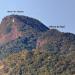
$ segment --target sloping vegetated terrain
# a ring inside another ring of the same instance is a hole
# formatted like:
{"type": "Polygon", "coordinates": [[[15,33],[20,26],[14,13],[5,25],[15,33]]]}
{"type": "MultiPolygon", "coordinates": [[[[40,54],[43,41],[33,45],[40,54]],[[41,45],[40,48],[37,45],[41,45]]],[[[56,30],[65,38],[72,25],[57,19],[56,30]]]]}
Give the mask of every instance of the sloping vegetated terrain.
{"type": "Polygon", "coordinates": [[[24,16],[16,15],[12,15],[5,17],[2,21],[2,22],[0,26],[1,30],[0,31],[0,75],[75,75],[75,34],[69,33],[67,33],[61,32],[55,29],[50,29],[43,24],[39,21],[35,19],[24,16]],[[14,18],[14,22],[13,20],[14,18]]]}

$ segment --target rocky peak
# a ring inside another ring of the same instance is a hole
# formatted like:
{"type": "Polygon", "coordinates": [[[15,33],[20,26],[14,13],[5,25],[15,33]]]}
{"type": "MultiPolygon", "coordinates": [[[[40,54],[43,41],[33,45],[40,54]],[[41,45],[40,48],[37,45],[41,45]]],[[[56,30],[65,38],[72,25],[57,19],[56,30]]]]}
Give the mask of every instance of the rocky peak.
{"type": "Polygon", "coordinates": [[[32,32],[30,33],[34,32],[39,33],[40,32],[44,32],[48,30],[48,28],[43,24],[39,21],[33,18],[27,17],[28,16],[16,15],[11,15],[4,17],[1,23],[0,28],[0,43],[4,42],[2,43],[7,42],[9,41],[7,40],[11,41],[9,40],[14,40],[19,37],[23,36],[24,34],[25,33],[32,32]]]}

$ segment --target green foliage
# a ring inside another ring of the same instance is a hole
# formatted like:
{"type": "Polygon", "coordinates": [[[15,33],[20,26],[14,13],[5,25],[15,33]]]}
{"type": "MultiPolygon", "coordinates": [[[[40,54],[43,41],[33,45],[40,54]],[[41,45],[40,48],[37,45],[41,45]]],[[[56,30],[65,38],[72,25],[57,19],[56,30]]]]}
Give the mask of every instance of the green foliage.
{"type": "Polygon", "coordinates": [[[74,73],[74,69],[75,65],[73,64],[68,64],[71,63],[71,62],[72,61],[68,62],[69,60],[65,55],[63,60],[63,56],[58,55],[60,56],[58,56],[56,53],[56,55],[51,53],[52,52],[45,50],[47,51],[41,51],[37,49],[35,50],[33,51],[35,52],[30,52],[26,50],[24,50],[18,53],[13,54],[8,57],[3,61],[7,62],[5,63],[8,64],[10,74],[8,75],[12,74],[10,75],[17,75],[15,74],[20,75],[73,75],[74,73]]]}
{"type": "MultiPolygon", "coordinates": [[[[0,47],[0,59],[3,59],[0,61],[4,63],[0,65],[4,65],[3,69],[0,70],[1,71],[3,75],[75,75],[75,35],[70,33],[63,33],[56,30],[55,29],[49,30],[47,27],[43,26],[43,24],[36,20],[31,18],[22,16],[23,17],[19,16],[15,15],[17,16],[13,16],[17,19],[19,19],[16,21],[22,21],[17,24],[19,26],[18,29],[18,30],[22,32],[23,35],[20,37],[19,37],[16,39],[4,44],[1,46],[0,47]],[[38,48],[37,45],[37,40],[38,42],[38,48]],[[41,35],[42,33],[42,37],[41,35]],[[47,31],[48,30],[50,31],[47,31]],[[45,32],[46,31],[48,32],[45,32]],[[43,33],[44,32],[46,33],[43,33]]],[[[8,30],[7,32],[11,31],[9,26],[7,29],[8,30]]]]}

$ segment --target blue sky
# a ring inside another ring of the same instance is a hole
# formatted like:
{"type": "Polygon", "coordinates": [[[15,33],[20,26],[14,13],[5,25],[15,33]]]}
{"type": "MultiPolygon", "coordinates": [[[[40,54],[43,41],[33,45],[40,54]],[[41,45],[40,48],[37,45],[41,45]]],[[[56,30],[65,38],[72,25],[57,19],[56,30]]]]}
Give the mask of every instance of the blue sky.
{"type": "Polygon", "coordinates": [[[8,10],[20,10],[25,12],[23,13],[18,13],[16,14],[23,15],[24,15],[32,17],[38,19],[46,25],[49,26],[53,25],[56,26],[63,25],[61,26],[65,25],[65,28],[61,29],[63,28],[58,29],[65,32],[68,32],[75,33],[75,0],[0,0],[0,22],[4,16],[9,15],[11,14],[7,13],[8,10]]]}

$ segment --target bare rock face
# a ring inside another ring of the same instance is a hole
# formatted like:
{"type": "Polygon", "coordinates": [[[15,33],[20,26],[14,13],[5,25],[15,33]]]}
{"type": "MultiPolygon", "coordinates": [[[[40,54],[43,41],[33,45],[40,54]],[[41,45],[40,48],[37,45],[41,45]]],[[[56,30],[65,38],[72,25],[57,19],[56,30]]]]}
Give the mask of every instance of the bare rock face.
{"type": "Polygon", "coordinates": [[[31,32],[35,31],[37,34],[39,30],[39,32],[47,31],[49,29],[47,27],[42,24],[42,23],[35,19],[27,17],[28,16],[11,15],[10,16],[6,16],[2,21],[0,27],[0,43],[9,42],[9,41],[17,39],[19,37],[23,36],[25,31],[26,32],[27,32],[31,30],[31,32]]]}
{"type": "Polygon", "coordinates": [[[0,48],[1,56],[0,57],[2,57],[11,53],[16,52],[20,50],[26,49],[31,50],[35,48],[36,48],[36,43],[39,36],[42,36],[40,35],[48,30],[50,29],[44,25],[44,24],[37,20],[26,16],[18,15],[9,15],[11,16],[7,16],[4,18],[3,19],[0,26],[0,48]]]}
{"type": "Polygon", "coordinates": [[[43,24],[39,21],[35,19],[26,16],[16,15],[9,15],[11,16],[6,16],[2,21],[0,27],[0,75],[75,75],[75,34],[69,33],[60,32],[60,31],[53,29],[49,29],[43,24]]]}
{"type": "Polygon", "coordinates": [[[4,18],[1,23],[0,28],[0,43],[5,43],[11,41],[11,40],[15,40],[17,38],[21,36],[21,32],[19,31],[18,30],[17,25],[18,27],[18,23],[16,18],[9,16],[8,16],[4,18]]]}

